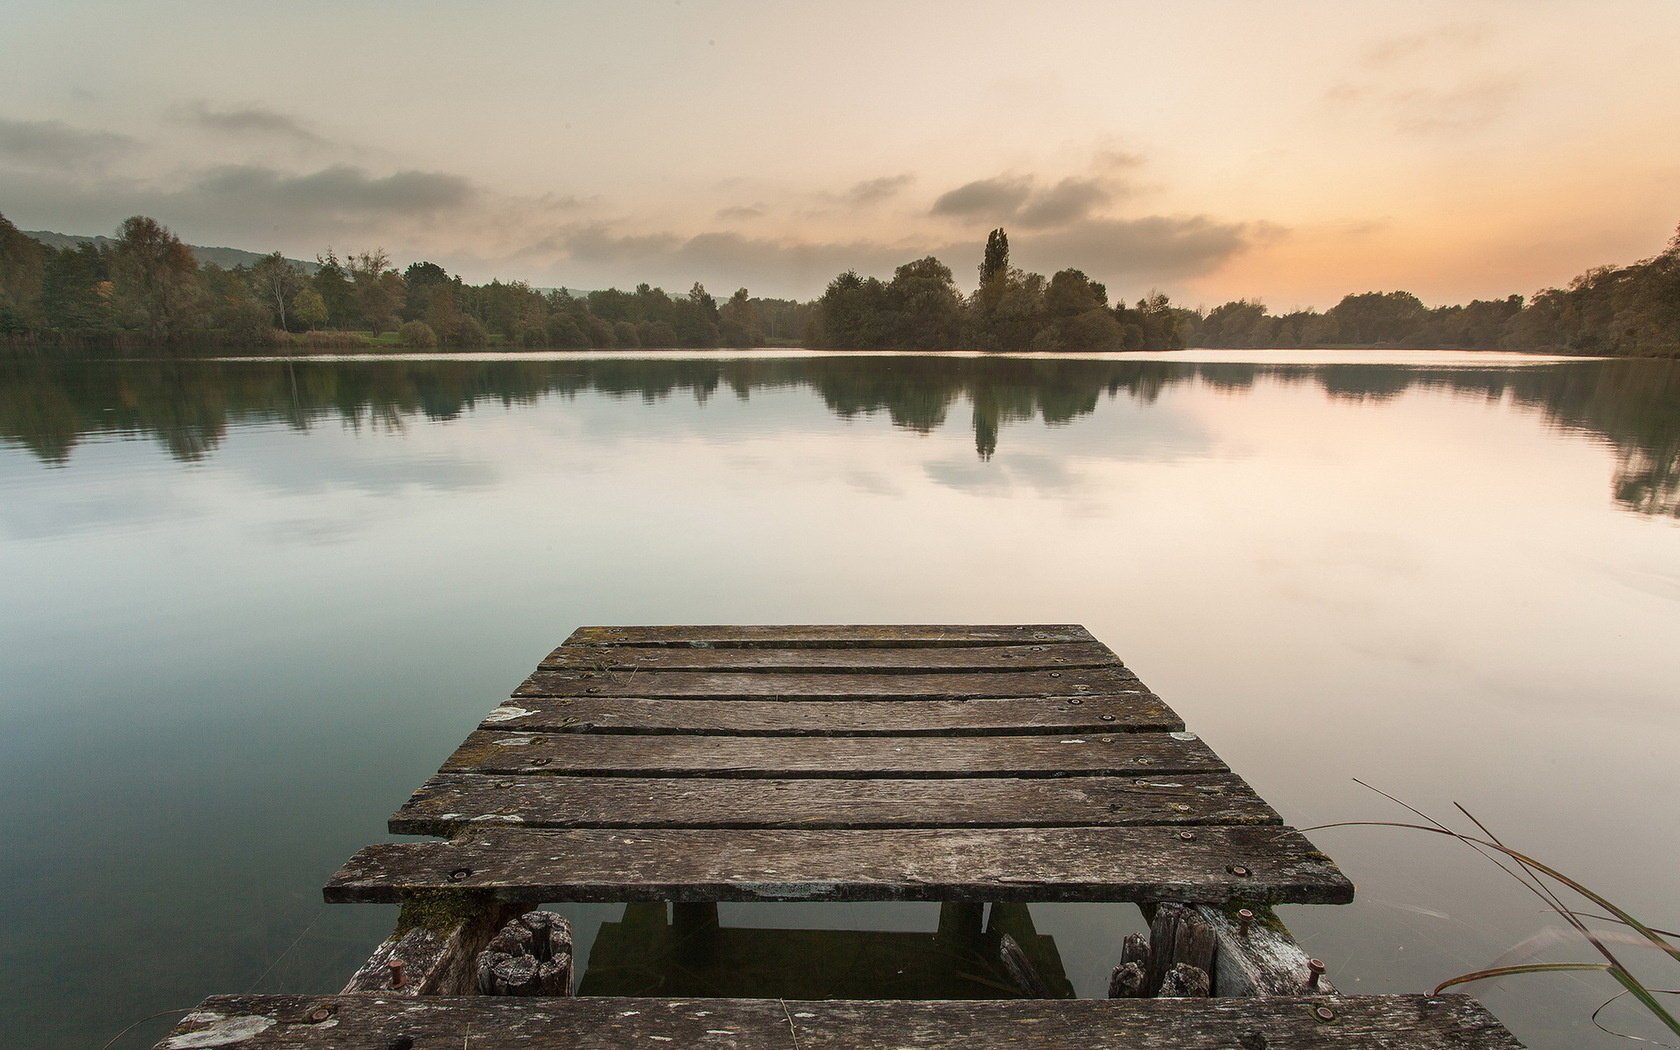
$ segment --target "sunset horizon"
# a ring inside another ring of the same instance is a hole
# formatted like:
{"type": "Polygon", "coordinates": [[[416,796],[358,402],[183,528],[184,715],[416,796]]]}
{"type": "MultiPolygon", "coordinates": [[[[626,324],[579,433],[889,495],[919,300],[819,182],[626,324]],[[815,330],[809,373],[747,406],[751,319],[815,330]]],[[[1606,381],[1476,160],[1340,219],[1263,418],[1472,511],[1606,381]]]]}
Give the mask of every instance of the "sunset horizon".
{"type": "Polygon", "coordinates": [[[843,269],[886,279],[898,264],[933,254],[969,289],[990,228],[1009,229],[1018,266],[1045,272],[1075,266],[1127,301],[1159,289],[1187,307],[1254,298],[1279,311],[1331,307],[1346,293],[1407,289],[1431,305],[1534,294],[1598,265],[1631,263],[1662,251],[1680,218],[1680,142],[1655,130],[1680,124],[1680,82],[1670,71],[1680,9],[1664,3],[1610,4],[1589,20],[1566,8],[1434,4],[1374,13],[1333,4],[1060,7],[1051,18],[999,3],[901,11],[867,3],[826,27],[821,47],[792,7],[679,3],[654,16],[596,10],[426,8],[424,18],[370,6],[335,17],[327,35],[307,8],[232,12],[186,4],[134,11],[23,3],[8,12],[0,125],[0,211],[21,229],[109,237],[128,215],[150,215],[190,243],[309,258],[383,247],[398,265],[426,259],[466,278],[589,289],[657,285],[812,300],[843,269]],[[172,28],[194,22],[190,61],[155,61],[172,28]]]}

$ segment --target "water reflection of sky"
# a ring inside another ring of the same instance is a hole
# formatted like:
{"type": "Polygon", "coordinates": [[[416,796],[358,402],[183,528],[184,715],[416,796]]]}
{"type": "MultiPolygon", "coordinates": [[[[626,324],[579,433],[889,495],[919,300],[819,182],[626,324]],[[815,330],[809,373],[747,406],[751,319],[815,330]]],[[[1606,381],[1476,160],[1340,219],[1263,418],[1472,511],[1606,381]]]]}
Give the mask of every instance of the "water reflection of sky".
{"type": "MultiPolygon", "coordinates": [[[[1673,375],[1612,363],[1455,373],[1363,365],[1345,373],[1168,364],[917,362],[875,373],[758,361],[753,372],[656,371],[620,360],[485,372],[477,366],[411,374],[227,364],[213,378],[185,369],[38,376],[2,394],[0,467],[1,783],[12,806],[0,874],[16,892],[0,907],[4,968],[20,977],[0,1025],[44,1046],[86,1045],[141,1014],[250,985],[307,929],[262,988],[332,989],[384,931],[382,909],[320,908],[317,887],[551,645],[582,622],[1082,621],[1113,646],[1294,824],[1389,814],[1354,775],[1439,811],[1461,798],[1513,838],[1670,923],[1680,714],[1671,693],[1680,670],[1680,529],[1666,511],[1635,513],[1617,488],[1620,456],[1671,457],[1673,375]],[[121,900],[113,935],[157,961],[95,1007],[81,983],[36,966],[67,910],[121,900]],[[996,423],[989,459],[976,452],[975,404],[996,423]]],[[[1414,989],[1496,957],[1544,919],[1469,858],[1388,832],[1317,834],[1359,884],[1359,902],[1345,909],[1294,909],[1291,920],[1349,990],[1414,989]]],[[[1486,988],[1486,999],[1535,1046],[1591,1045],[1579,1022],[1593,985],[1486,988]]],[[[1127,919],[1115,909],[1035,908],[1082,994],[1099,994],[1127,919]]],[[[774,925],[775,912],[743,910],[737,925],[774,925]]],[[[868,927],[876,913],[842,909],[844,923],[868,927]]]]}

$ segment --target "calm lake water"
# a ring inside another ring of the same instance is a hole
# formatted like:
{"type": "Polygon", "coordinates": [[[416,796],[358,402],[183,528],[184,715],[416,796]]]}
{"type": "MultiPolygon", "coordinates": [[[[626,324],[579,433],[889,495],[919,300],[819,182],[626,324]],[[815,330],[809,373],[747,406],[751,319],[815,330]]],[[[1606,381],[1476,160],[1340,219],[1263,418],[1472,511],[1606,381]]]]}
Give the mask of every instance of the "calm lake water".
{"type": "MultiPolygon", "coordinates": [[[[1295,826],[1402,815],[1355,776],[1440,815],[1458,799],[1503,835],[1670,929],[1680,900],[1680,367],[1649,362],[1539,362],[1488,355],[1291,353],[1104,360],[781,356],[0,365],[0,987],[0,1041],[11,1047],[98,1047],[130,1021],[223,991],[335,991],[390,927],[394,908],[322,905],[319,887],[533,665],[579,623],[1081,621],[1118,653],[1295,826]]],[[[1422,990],[1557,925],[1532,896],[1464,848],[1402,830],[1342,829],[1312,834],[1359,885],[1355,905],[1284,910],[1345,991],[1422,990]]],[[[1610,981],[1563,975],[1480,986],[1477,993],[1533,1047],[1623,1046],[1586,1022],[1610,981]]],[[[1078,995],[1099,996],[1136,910],[1117,906],[1032,907],[1078,995]]],[[[723,906],[725,926],[932,931],[937,906],[723,906]]],[[[856,979],[853,941],[788,936],[761,977],[763,995],[856,979]]],[[[673,987],[659,960],[625,968],[622,947],[585,982],[605,991],[673,987]]],[[[603,921],[622,934],[621,907],[569,907],[586,959],[603,921]]],[[[168,1019],[142,1024],[118,1047],[149,1047],[168,1019]]],[[[1561,934],[1541,958],[1589,956],[1561,934]]],[[[1634,1027],[1637,1014],[1618,1003],[1603,1020],[1634,1027]]]]}

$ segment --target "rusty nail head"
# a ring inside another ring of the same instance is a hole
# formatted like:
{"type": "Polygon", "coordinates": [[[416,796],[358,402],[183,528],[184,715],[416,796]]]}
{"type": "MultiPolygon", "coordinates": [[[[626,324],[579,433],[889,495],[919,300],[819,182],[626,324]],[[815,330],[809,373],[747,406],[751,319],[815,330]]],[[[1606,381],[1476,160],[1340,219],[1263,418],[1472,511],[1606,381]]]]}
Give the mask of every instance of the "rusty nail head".
{"type": "Polygon", "coordinates": [[[1254,913],[1249,908],[1238,909],[1237,916],[1240,934],[1246,937],[1249,933],[1250,925],[1254,917],[1254,913]]]}
{"type": "Polygon", "coordinates": [[[1069,705],[1078,706],[1083,704],[1083,699],[1075,697],[1068,700],[1069,705]]]}
{"type": "Polygon", "coordinates": [[[1335,1012],[1330,1008],[1326,1006],[1319,1006],[1314,1009],[1314,1014],[1317,1019],[1322,1022],[1326,1022],[1333,1021],[1336,1016],[1335,1012]]]}
{"type": "Polygon", "coordinates": [[[1055,678],[1059,678],[1062,672],[1053,670],[1049,672],[1049,676],[1055,678]]]}
{"type": "Polygon", "coordinates": [[[1104,714],[1100,716],[1101,720],[1107,722],[1111,722],[1115,720],[1115,716],[1111,714],[1104,714]]]}
{"type": "Polygon", "coordinates": [[[471,875],[471,870],[466,868],[459,868],[452,870],[449,874],[449,880],[456,882],[463,881],[471,875]]]}
{"type": "Polygon", "coordinates": [[[1247,877],[1251,875],[1251,871],[1246,866],[1238,865],[1232,865],[1227,869],[1230,874],[1237,877],[1247,877]]]}
{"type": "Polygon", "coordinates": [[[310,1021],[316,1023],[323,1022],[330,1018],[332,1014],[332,1010],[328,1008],[322,1007],[311,1012],[308,1016],[310,1021]]]}
{"type": "Polygon", "coordinates": [[[1307,984],[1308,989],[1316,989],[1319,985],[1320,977],[1325,973],[1327,968],[1323,962],[1314,958],[1308,961],[1309,976],[1307,984]]]}
{"type": "Polygon", "coordinates": [[[405,982],[404,963],[401,959],[390,959],[388,963],[390,974],[390,987],[395,988],[402,988],[405,982]]]}
{"type": "Polygon", "coordinates": [[[1135,759],[1135,763],[1141,765],[1149,765],[1152,761],[1146,757],[1139,757],[1135,759]]]}
{"type": "Polygon", "coordinates": [[[540,766],[549,764],[550,759],[546,757],[539,757],[531,760],[530,764],[534,766],[540,766]]]}
{"type": "Polygon", "coordinates": [[[1196,837],[1196,833],[1186,830],[1179,832],[1178,837],[1184,841],[1193,841],[1196,837]]]}

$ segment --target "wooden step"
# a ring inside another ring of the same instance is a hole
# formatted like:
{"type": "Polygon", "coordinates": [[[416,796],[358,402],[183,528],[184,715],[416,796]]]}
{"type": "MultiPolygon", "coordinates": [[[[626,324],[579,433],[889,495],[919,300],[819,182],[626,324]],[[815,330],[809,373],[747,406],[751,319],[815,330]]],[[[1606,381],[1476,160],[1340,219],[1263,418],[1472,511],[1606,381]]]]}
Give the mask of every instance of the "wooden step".
{"type": "Polygon", "coordinates": [[[232,1046],[247,1050],[375,1050],[467,1047],[471,1050],[514,1050],[541,1046],[577,1050],[624,1050],[666,1047],[694,1050],[844,1050],[913,1046],[927,1050],[1219,1050],[1248,1046],[1309,1050],[1520,1050],[1520,1043],[1479,1004],[1466,996],[1377,995],[1344,997],[1213,999],[903,1001],[609,998],[395,997],[364,994],[332,996],[218,996],[202,1001],[155,1050],[232,1046]]]}
{"type": "Polygon", "coordinates": [[[451,842],[382,843],[364,847],[334,874],[324,890],[328,902],[396,902],[417,891],[444,889],[489,891],[504,899],[534,901],[849,901],[930,900],[959,901],[1148,901],[1299,903],[1345,903],[1353,898],[1353,885],[1300,834],[1286,827],[1252,826],[1023,828],[858,830],[657,828],[476,831],[451,842]]]}

